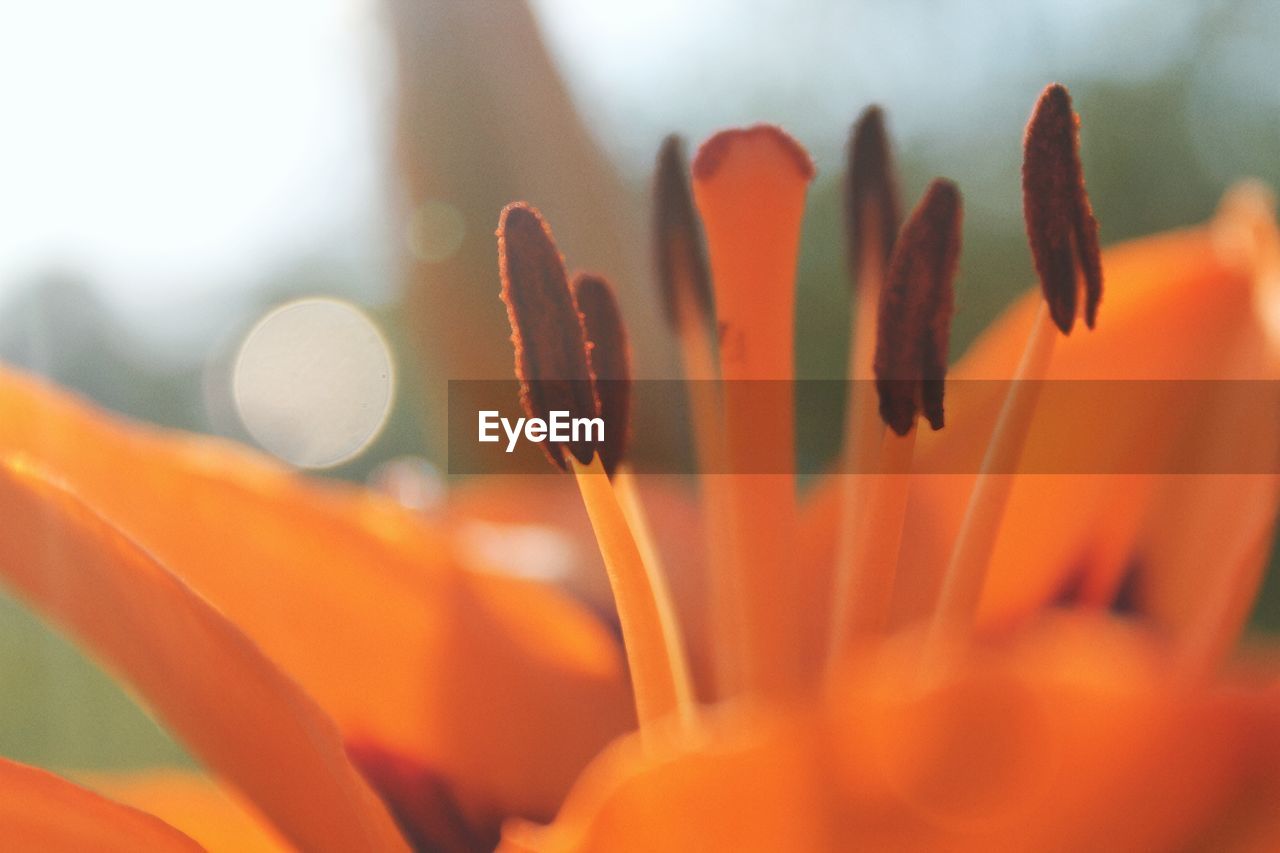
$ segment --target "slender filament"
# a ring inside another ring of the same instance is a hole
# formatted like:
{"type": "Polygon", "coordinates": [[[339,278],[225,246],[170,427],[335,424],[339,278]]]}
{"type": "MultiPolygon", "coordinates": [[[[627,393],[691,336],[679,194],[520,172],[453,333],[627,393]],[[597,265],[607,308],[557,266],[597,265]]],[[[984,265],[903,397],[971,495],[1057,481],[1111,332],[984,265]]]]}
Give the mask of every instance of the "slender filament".
{"type": "Polygon", "coordinates": [[[982,461],[944,577],[940,598],[931,624],[928,653],[930,661],[941,644],[968,637],[976,617],[991,555],[994,549],[1015,477],[1011,472],[1020,458],[1033,418],[1043,378],[1047,373],[1059,334],[1046,303],[1042,303],[982,461]]]}
{"type": "Polygon", "coordinates": [[[665,583],[647,566],[618,496],[597,455],[586,466],[570,456],[570,462],[606,567],[618,613],[635,696],[638,717],[642,733],[658,721],[675,713],[686,722],[692,722],[694,711],[693,696],[673,608],[665,583]]]}

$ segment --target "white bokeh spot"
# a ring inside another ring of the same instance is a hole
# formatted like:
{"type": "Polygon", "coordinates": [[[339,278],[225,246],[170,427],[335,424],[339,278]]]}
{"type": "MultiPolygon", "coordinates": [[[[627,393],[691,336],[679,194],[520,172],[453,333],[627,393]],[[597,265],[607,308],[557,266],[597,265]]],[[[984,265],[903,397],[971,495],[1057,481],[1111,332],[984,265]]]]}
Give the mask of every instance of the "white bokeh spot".
{"type": "Polygon", "coordinates": [[[307,298],[278,307],[261,319],[246,337],[236,357],[232,377],[233,398],[239,417],[252,438],[267,451],[295,466],[310,468],[327,468],[353,459],[377,437],[390,413],[394,392],[394,364],[386,340],[370,319],[356,307],[334,298],[307,298]]]}

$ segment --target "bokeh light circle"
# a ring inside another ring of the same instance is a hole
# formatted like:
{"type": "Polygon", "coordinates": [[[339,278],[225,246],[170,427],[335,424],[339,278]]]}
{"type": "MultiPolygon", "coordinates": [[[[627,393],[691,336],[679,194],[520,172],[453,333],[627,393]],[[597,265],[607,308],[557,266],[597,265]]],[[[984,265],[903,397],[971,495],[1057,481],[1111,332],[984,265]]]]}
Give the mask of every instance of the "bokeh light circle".
{"type": "Polygon", "coordinates": [[[248,433],[265,450],[294,465],[307,468],[330,468],[354,458],[378,436],[390,412],[394,394],[394,365],[389,346],[377,327],[363,312],[349,303],[329,298],[307,298],[280,306],[259,320],[241,344],[232,370],[232,390],[237,412],[248,433]]]}

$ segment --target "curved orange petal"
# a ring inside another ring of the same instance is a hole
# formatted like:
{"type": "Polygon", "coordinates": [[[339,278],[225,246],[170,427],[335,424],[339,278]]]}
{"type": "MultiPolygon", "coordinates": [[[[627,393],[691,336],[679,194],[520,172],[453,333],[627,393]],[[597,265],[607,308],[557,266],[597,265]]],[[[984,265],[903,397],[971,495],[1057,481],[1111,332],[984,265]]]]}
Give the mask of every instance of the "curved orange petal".
{"type": "Polygon", "coordinates": [[[0,472],[0,515],[7,531],[0,539],[0,575],[19,596],[89,649],[136,690],[167,727],[212,768],[254,800],[284,834],[305,850],[398,850],[405,845],[384,806],[347,759],[341,738],[331,721],[238,630],[140,548],[74,496],[26,463],[9,461],[0,472]]]}
{"type": "Polygon", "coordinates": [[[912,642],[851,667],[836,677],[823,701],[809,707],[765,711],[737,708],[710,720],[705,735],[646,752],[632,737],[615,743],[587,770],[553,826],[512,823],[507,830],[504,849],[526,851],[701,850],[711,843],[735,850],[801,850],[1186,849],[1208,838],[1230,841],[1231,822],[1274,841],[1271,813],[1280,775],[1270,763],[1280,726],[1280,697],[1247,681],[1188,692],[1170,684],[1148,638],[1099,621],[1070,620],[1047,624],[1023,645],[985,650],[963,667],[923,688],[917,667],[919,647],[912,642]]]}
{"type": "Polygon", "coordinates": [[[543,585],[469,570],[475,563],[442,528],[370,492],[315,483],[228,442],[129,425],[14,371],[0,371],[0,450],[25,452],[57,474],[78,496],[137,541],[230,618],[321,705],[348,737],[378,743],[413,757],[453,781],[478,809],[535,815],[551,813],[580,768],[601,745],[631,724],[630,699],[616,642],[591,615],[543,585]]]}
{"type": "Polygon", "coordinates": [[[6,849],[41,851],[45,853],[79,853],[86,850],[125,853],[141,850],[154,851],[200,851],[200,845],[156,817],[105,798],[46,771],[0,759],[0,836],[6,849]]]}
{"type": "Polygon", "coordinates": [[[238,799],[235,794],[224,789],[211,779],[193,772],[171,769],[127,774],[97,774],[79,777],[85,784],[117,801],[150,814],[183,831],[210,853],[282,853],[290,849],[271,826],[238,799]]]}

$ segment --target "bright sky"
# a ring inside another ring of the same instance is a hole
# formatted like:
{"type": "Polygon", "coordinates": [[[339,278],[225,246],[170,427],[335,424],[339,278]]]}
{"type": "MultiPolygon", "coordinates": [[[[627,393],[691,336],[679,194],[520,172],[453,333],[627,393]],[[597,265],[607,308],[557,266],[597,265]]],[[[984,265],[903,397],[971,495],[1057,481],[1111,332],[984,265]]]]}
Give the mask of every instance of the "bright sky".
{"type": "Polygon", "coordinates": [[[202,3],[167,0],[45,0],[4,4],[0,14],[0,114],[4,131],[0,146],[0,297],[49,267],[85,272],[124,312],[148,314],[186,303],[187,310],[228,287],[250,286],[329,237],[348,238],[376,219],[380,198],[378,73],[369,44],[375,33],[367,5],[356,0],[224,0],[202,3]]]}
{"type": "MultiPolygon", "coordinates": [[[[123,315],[180,336],[186,323],[207,323],[219,306],[318,250],[348,253],[366,264],[389,246],[384,209],[385,111],[392,67],[377,27],[377,0],[41,0],[0,6],[0,297],[50,268],[83,272],[123,315]]],[[[960,127],[980,136],[990,121],[1021,122],[1030,94],[1059,74],[1075,80],[1118,72],[1141,78],[1176,60],[1200,20],[1194,4],[1164,4],[1158,16],[1144,0],[1085,0],[1069,3],[994,0],[981,6],[956,0],[831,4],[828,15],[797,15],[790,0],[758,0],[745,17],[739,0],[648,0],[642,4],[594,0],[532,0],[570,84],[612,154],[636,171],[645,167],[660,136],[674,127],[696,138],[717,126],[762,118],[783,122],[802,134],[824,167],[856,111],[874,98],[891,104],[898,138],[960,127]]],[[[1220,103],[1218,79],[1209,78],[1200,101],[1220,103]]],[[[961,144],[951,133],[945,140],[950,152],[961,144]]]]}
{"type": "Polygon", "coordinates": [[[1183,58],[1186,45],[1206,12],[1196,4],[1125,0],[894,0],[844,0],[811,6],[791,0],[649,0],[640,4],[595,0],[531,0],[545,21],[552,46],[582,102],[602,121],[610,148],[647,166],[664,129],[678,128],[696,139],[726,124],[771,120],[801,134],[822,167],[824,154],[836,155],[857,112],[872,100],[890,105],[894,133],[899,139],[963,127],[979,135],[996,120],[1025,121],[1029,100],[1048,81],[1062,77],[1078,83],[1094,77],[1150,78],[1183,58]]]}

